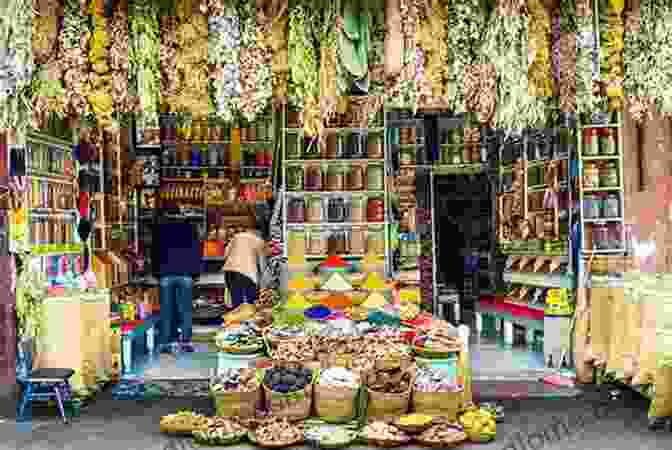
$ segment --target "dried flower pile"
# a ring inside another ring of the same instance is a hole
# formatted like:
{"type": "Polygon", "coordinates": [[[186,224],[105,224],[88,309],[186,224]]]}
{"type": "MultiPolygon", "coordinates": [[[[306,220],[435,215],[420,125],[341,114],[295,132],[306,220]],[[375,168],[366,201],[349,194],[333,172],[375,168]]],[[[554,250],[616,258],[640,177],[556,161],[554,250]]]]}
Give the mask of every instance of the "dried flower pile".
{"type": "Polygon", "coordinates": [[[542,4],[540,0],[532,0],[528,2],[529,8],[528,52],[528,91],[530,95],[547,97],[552,95],[554,90],[551,74],[552,70],[551,65],[551,15],[549,10],[542,4]]]}

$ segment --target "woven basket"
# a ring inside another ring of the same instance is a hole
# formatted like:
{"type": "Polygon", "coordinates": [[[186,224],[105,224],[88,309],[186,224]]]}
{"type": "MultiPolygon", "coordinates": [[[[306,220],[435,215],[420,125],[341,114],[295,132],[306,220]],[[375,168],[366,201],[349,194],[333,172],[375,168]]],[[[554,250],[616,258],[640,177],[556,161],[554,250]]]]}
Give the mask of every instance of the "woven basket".
{"type": "Polygon", "coordinates": [[[435,448],[455,448],[460,446],[467,441],[467,438],[451,442],[442,442],[428,441],[416,438],[417,443],[424,447],[435,448]]]}
{"type": "Polygon", "coordinates": [[[413,390],[411,401],[411,410],[415,413],[428,415],[438,417],[443,417],[452,421],[456,420],[458,414],[461,410],[464,396],[463,390],[459,390],[454,392],[421,392],[413,390]]]}
{"type": "Polygon", "coordinates": [[[401,441],[395,440],[389,440],[373,439],[365,438],[366,443],[371,447],[388,448],[397,448],[409,444],[411,440],[405,440],[401,441]]]}
{"type": "Polygon", "coordinates": [[[419,425],[405,425],[400,423],[399,420],[396,420],[393,425],[397,428],[409,434],[418,434],[423,432],[430,428],[434,424],[432,420],[425,424],[419,425]]]}
{"type": "Polygon", "coordinates": [[[286,448],[295,446],[303,443],[304,439],[302,438],[295,441],[288,442],[284,443],[266,443],[258,441],[255,433],[251,431],[247,435],[250,442],[259,447],[266,448],[286,448]]]}
{"type": "Polygon", "coordinates": [[[245,419],[254,418],[256,415],[257,407],[263,399],[263,392],[260,384],[256,390],[248,392],[218,392],[216,393],[211,391],[211,395],[214,401],[217,416],[222,417],[233,417],[245,419]]]}

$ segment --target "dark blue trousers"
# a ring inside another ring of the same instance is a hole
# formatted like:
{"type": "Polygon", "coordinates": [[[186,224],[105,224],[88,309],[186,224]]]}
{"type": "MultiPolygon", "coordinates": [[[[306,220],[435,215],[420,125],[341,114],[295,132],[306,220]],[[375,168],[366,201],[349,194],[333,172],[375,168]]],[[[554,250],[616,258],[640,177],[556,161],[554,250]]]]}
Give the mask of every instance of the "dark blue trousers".
{"type": "Polygon", "coordinates": [[[178,335],[178,328],[182,329],[182,337],[186,342],[190,342],[192,338],[193,284],[193,280],[191,276],[187,275],[165,275],[160,277],[160,331],[159,344],[164,345],[169,344],[177,341],[178,335]]]}

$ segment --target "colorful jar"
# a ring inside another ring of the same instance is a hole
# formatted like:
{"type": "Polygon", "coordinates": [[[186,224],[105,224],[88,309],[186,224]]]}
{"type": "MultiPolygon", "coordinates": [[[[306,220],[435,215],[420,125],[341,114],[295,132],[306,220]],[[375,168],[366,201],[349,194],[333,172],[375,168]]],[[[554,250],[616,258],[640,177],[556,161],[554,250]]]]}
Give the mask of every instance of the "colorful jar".
{"type": "Polygon", "coordinates": [[[306,222],[313,223],[320,223],[323,219],[323,200],[319,197],[310,197],[307,202],[307,207],[305,216],[306,222]]]}
{"type": "Polygon", "coordinates": [[[384,222],[385,218],[384,213],[384,199],[381,197],[373,197],[368,199],[367,206],[367,222],[384,222]]]}
{"type": "Polygon", "coordinates": [[[304,180],[304,170],[302,166],[298,166],[289,166],[287,169],[287,189],[290,191],[299,191],[303,190],[304,180]]]}
{"type": "Polygon", "coordinates": [[[600,187],[617,187],[619,184],[618,168],[618,164],[614,161],[610,161],[605,163],[600,167],[599,172],[599,181],[600,187]]]}
{"type": "Polygon", "coordinates": [[[330,191],[345,191],[345,167],[333,164],[328,168],[327,172],[326,189],[330,191]]]}
{"type": "Polygon", "coordinates": [[[384,169],[382,165],[376,164],[374,165],[369,165],[367,169],[367,189],[370,191],[380,191],[384,190],[384,169]]]}
{"type": "Polygon", "coordinates": [[[584,167],[583,173],[583,184],[584,188],[595,188],[599,187],[600,181],[600,173],[597,164],[593,163],[586,163],[584,167]]]}
{"type": "Polygon", "coordinates": [[[359,191],[364,189],[364,182],[365,174],[364,167],[359,164],[353,164],[349,169],[347,176],[347,189],[350,191],[359,191]]]}
{"type": "Polygon", "coordinates": [[[605,128],[601,130],[600,143],[600,154],[608,156],[617,154],[616,137],[617,129],[609,128],[605,128]]]}
{"type": "Polygon", "coordinates": [[[380,227],[370,227],[367,234],[367,253],[376,255],[381,257],[385,252],[384,233],[384,229],[381,225],[380,227]]]}
{"type": "Polygon", "coordinates": [[[306,168],[305,186],[305,190],[310,191],[321,191],[323,186],[322,179],[322,175],[323,175],[321,166],[317,165],[313,165],[306,168]]]}
{"type": "Polygon", "coordinates": [[[367,206],[366,197],[361,195],[357,195],[352,197],[349,209],[349,218],[350,222],[355,223],[363,223],[367,221],[367,206]]]}
{"type": "Polygon", "coordinates": [[[584,130],[584,137],[583,156],[597,156],[599,153],[599,141],[598,130],[593,128],[589,128],[584,130]]]}

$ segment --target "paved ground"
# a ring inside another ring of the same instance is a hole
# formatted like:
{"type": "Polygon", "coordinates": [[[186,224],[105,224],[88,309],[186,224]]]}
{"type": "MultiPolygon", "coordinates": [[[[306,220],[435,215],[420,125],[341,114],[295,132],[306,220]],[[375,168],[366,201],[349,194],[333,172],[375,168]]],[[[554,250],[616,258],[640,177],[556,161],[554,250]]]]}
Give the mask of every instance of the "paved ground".
{"type": "MultiPolygon", "coordinates": [[[[548,399],[510,400],[502,402],[506,409],[505,423],[498,426],[498,439],[492,444],[461,447],[488,450],[514,450],[625,449],[660,450],[672,448],[672,433],[663,431],[655,432],[647,430],[647,416],[648,402],[631,391],[625,391],[619,400],[605,402],[604,396],[589,390],[577,399],[548,399]]],[[[53,411],[35,410],[35,420],[24,429],[18,428],[16,422],[7,416],[0,424],[0,449],[35,450],[52,449],[77,450],[91,450],[101,445],[130,450],[185,450],[193,448],[189,440],[181,441],[165,437],[158,432],[159,417],[182,408],[189,408],[208,414],[212,413],[209,399],[169,399],[151,402],[117,401],[111,399],[109,393],[103,393],[95,402],[82,411],[82,416],[67,426],[57,420],[53,411]]]]}

